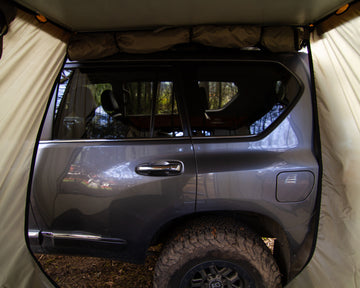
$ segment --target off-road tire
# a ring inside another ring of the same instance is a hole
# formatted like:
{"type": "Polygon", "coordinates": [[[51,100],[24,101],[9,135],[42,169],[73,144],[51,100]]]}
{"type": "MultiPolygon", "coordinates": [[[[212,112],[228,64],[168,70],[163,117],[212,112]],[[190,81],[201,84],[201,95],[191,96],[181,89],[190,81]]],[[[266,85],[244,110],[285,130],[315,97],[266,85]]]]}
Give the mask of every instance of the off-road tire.
{"type": "Polygon", "coordinates": [[[159,258],[155,268],[154,281],[154,287],[159,288],[196,287],[190,285],[190,281],[198,281],[199,275],[207,275],[204,280],[200,280],[202,286],[196,286],[199,287],[265,287],[274,288],[281,287],[281,276],[277,265],[271,253],[259,236],[258,236],[245,227],[231,219],[203,218],[190,223],[183,229],[177,233],[173,237],[165,246],[159,258]],[[230,285],[230,281],[226,277],[234,279],[234,274],[240,278],[237,282],[230,285]],[[210,273],[216,269],[228,272],[210,273]],[[224,275],[229,272],[228,276],[224,275]]]}

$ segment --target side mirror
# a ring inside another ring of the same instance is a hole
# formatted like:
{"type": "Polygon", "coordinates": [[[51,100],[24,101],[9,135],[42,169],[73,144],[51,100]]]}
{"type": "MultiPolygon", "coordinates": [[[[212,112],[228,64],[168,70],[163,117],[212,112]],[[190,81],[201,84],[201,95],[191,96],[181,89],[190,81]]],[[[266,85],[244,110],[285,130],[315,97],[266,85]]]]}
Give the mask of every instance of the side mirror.
{"type": "Polygon", "coordinates": [[[16,10],[15,6],[10,1],[6,0],[0,0],[0,59],[1,59],[3,47],[3,37],[8,31],[8,26],[13,19],[15,18],[16,10]]]}

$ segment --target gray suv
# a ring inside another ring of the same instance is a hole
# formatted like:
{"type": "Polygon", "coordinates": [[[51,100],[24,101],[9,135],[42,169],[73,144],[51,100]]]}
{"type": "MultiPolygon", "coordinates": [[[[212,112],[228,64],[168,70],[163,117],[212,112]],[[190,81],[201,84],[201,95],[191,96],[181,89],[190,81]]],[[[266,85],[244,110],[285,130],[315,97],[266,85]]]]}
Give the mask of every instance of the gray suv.
{"type": "Polygon", "coordinates": [[[30,186],[28,227],[29,243],[33,252],[107,257],[134,262],[144,262],[149,246],[164,244],[155,269],[154,287],[278,287],[287,283],[302,270],[312,255],[318,219],[320,160],[316,115],[308,55],[301,53],[269,53],[258,51],[207,50],[199,51],[186,50],[139,56],[121,55],[111,59],[79,62],[67,61],[55,86],[40,133],[30,186]],[[264,237],[275,239],[272,251],[264,245],[264,237]]]}

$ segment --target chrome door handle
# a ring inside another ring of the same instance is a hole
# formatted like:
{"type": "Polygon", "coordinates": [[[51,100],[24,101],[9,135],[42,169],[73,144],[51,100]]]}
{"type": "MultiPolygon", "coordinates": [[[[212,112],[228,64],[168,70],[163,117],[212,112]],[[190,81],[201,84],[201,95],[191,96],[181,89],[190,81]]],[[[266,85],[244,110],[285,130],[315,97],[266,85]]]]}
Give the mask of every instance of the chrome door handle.
{"type": "Polygon", "coordinates": [[[182,174],[184,166],[182,162],[180,161],[174,160],[176,161],[173,160],[169,161],[160,161],[152,163],[146,163],[136,166],[135,171],[138,174],[146,176],[174,176],[182,174]]]}

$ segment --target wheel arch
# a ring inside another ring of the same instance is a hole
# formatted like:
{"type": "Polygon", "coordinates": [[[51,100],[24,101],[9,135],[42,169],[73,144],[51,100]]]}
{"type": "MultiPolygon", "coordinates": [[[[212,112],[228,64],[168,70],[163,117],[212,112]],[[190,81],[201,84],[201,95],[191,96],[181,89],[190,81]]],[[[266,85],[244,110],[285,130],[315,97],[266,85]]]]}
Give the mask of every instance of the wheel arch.
{"type": "Polygon", "coordinates": [[[166,242],[180,233],[185,229],[188,223],[196,221],[205,218],[211,221],[212,218],[234,219],[262,237],[276,238],[273,255],[281,271],[283,284],[285,284],[290,280],[288,276],[290,274],[291,264],[291,249],[285,232],[281,225],[269,217],[259,214],[240,211],[209,211],[205,212],[198,212],[173,219],[164,224],[160,227],[152,238],[150,246],[166,242]]]}

